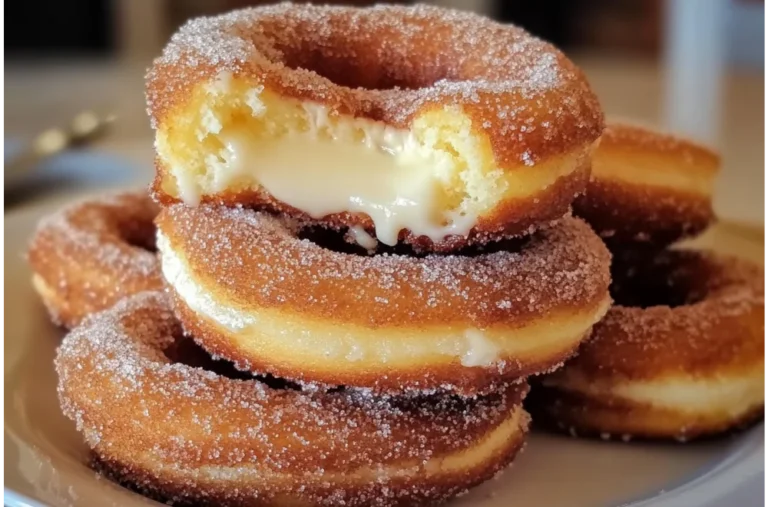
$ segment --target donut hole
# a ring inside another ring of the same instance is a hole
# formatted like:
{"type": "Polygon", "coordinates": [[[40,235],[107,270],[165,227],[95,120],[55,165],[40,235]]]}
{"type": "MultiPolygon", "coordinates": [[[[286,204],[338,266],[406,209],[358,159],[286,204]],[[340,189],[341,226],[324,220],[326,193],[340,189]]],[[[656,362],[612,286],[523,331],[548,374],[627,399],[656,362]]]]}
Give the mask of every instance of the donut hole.
{"type": "Polygon", "coordinates": [[[365,53],[361,51],[350,56],[348,44],[338,47],[322,45],[312,46],[305,44],[304,47],[279,47],[284,55],[283,63],[289,68],[297,70],[301,69],[312,72],[330,81],[336,85],[353,89],[382,90],[402,89],[414,90],[428,87],[441,80],[454,78],[448,67],[421,62],[423,65],[415,66],[410,62],[394,61],[396,55],[391,55],[391,61],[377,61],[372,57],[377,53],[372,51],[365,53]]]}
{"type": "Polygon", "coordinates": [[[222,359],[215,359],[190,337],[183,336],[177,338],[170,346],[163,351],[164,355],[172,362],[206,370],[227,378],[237,380],[257,380],[272,389],[279,389],[300,390],[300,385],[269,375],[261,375],[255,376],[248,372],[238,369],[232,362],[222,359]]]}
{"type": "Polygon", "coordinates": [[[330,11],[325,19],[293,17],[282,17],[279,22],[262,24],[259,31],[251,37],[254,47],[261,49],[268,57],[292,69],[302,69],[313,72],[339,86],[355,89],[381,90],[396,89],[417,89],[427,87],[442,79],[466,79],[470,68],[464,64],[464,76],[460,75],[459,70],[469,57],[448,30],[433,20],[431,30],[425,30],[423,23],[431,21],[404,16],[396,20],[394,15],[387,21],[385,15],[365,13],[352,17],[341,11],[330,11]],[[435,38],[443,39],[443,43],[435,47],[435,38]]]}
{"type": "Polygon", "coordinates": [[[377,241],[375,248],[368,249],[355,242],[354,236],[347,230],[342,232],[323,227],[315,226],[300,229],[297,234],[297,239],[309,241],[318,246],[327,250],[348,255],[366,256],[387,254],[392,255],[401,255],[413,257],[438,256],[453,256],[472,257],[500,252],[520,252],[531,240],[530,236],[512,238],[480,244],[464,245],[457,249],[447,252],[432,252],[424,251],[410,244],[401,242],[393,246],[389,246],[377,241]]]}
{"type": "Polygon", "coordinates": [[[337,231],[329,228],[319,227],[306,227],[299,230],[297,235],[298,239],[309,241],[322,248],[331,251],[343,254],[365,256],[388,254],[393,255],[404,255],[418,257],[424,256],[426,254],[415,249],[411,245],[403,243],[399,243],[393,246],[389,246],[377,241],[376,246],[370,249],[364,247],[357,243],[349,230],[337,231]]]}
{"type": "MultiPolygon", "coordinates": [[[[352,255],[369,255],[369,251],[358,244],[346,233],[323,227],[304,227],[298,231],[297,235],[298,239],[308,241],[322,248],[335,252],[352,255]]],[[[377,246],[376,251],[381,247],[377,246]]]]}
{"type": "Polygon", "coordinates": [[[646,308],[658,306],[676,307],[698,303],[707,297],[708,289],[701,281],[707,278],[705,274],[695,269],[695,264],[684,263],[685,255],[657,255],[653,260],[631,257],[624,259],[615,259],[612,272],[611,294],[616,304],[633,307],[646,308]]]}
{"type": "Polygon", "coordinates": [[[127,243],[132,246],[153,253],[157,253],[156,242],[156,229],[152,220],[147,221],[143,220],[136,220],[121,225],[119,229],[121,238],[127,243]]]}

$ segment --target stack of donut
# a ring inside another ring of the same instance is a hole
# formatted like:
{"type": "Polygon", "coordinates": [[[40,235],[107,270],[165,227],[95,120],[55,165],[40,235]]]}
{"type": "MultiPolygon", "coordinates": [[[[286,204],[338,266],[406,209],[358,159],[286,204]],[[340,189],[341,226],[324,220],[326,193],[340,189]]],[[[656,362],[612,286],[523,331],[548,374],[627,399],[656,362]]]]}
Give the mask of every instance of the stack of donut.
{"type": "Polygon", "coordinates": [[[63,412],[73,420],[93,451],[96,465],[118,480],[163,501],[211,505],[394,505],[444,501],[493,476],[515,458],[529,429],[524,403],[530,378],[534,393],[525,401],[536,422],[577,435],[688,440],[754,422],[764,410],[763,271],[749,262],[669,245],[702,232],[712,221],[711,189],[719,166],[719,156],[694,143],[640,127],[612,123],[604,131],[602,113],[582,74],[559,51],[516,28],[471,15],[427,7],[377,7],[368,9],[287,5],[250,9],[188,23],[173,38],[148,75],[149,112],[156,130],[157,174],[150,195],[119,195],[72,205],[41,222],[29,252],[34,284],[55,322],[71,329],[55,358],[63,412]]]}
{"type": "Polygon", "coordinates": [[[713,184],[720,162],[717,154],[690,141],[637,126],[609,123],[593,158],[592,177],[587,193],[574,203],[574,212],[589,222],[611,248],[613,255],[611,292],[616,304],[594,328],[592,338],[582,345],[578,355],[557,372],[538,379],[527,404],[537,423],[578,435],[628,441],[634,438],[674,439],[684,441],[742,427],[762,417],[764,404],[764,269],[743,260],[705,251],[668,247],[672,242],[701,233],[714,219],[711,204],[713,184]]]}
{"type": "Polygon", "coordinates": [[[151,193],[158,205],[156,242],[145,238],[156,212],[145,196],[129,195],[78,204],[43,222],[29,252],[37,288],[57,322],[75,327],[61,344],[56,360],[62,409],[78,426],[101,468],[124,483],[167,501],[211,505],[397,505],[446,500],[493,476],[510,462],[524,443],[529,417],[522,407],[529,376],[551,371],[572,355],[609,308],[610,254],[598,236],[580,219],[569,216],[571,202],[587,187],[591,156],[604,124],[601,109],[580,71],[556,49],[517,28],[469,14],[423,6],[361,9],[282,4],[189,21],[172,39],[147,76],[149,112],[156,132],[156,176],[151,193]]]}

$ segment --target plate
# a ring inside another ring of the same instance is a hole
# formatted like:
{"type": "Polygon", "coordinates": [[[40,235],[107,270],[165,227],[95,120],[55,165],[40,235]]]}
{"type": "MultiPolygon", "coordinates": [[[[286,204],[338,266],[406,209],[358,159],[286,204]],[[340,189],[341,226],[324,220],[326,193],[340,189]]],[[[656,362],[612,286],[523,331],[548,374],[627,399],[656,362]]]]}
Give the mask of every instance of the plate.
{"type": "MultiPolygon", "coordinates": [[[[454,502],[450,506],[502,507],[514,504],[547,507],[567,507],[623,505],[660,507],[734,505],[745,506],[762,504],[763,494],[764,429],[762,423],[749,431],[728,437],[687,444],[629,443],[580,440],[564,436],[533,432],[524,451],[509,470],[454,502]]],[[[72,423],[61,414],[56,397],[56,379],[52,361],[63,332],[50,324],[42,306],[30,287],[30,272],[23,255],[30,234],[39,218],[60,205],[60,201],[8,213],[5,219],[5,442],[5,504],[9,506],[139,506],[160,505],[102,478],[86,466],[87,450],[72,423]]],[[[697,240],[697,244],[763,261],[763,231],[728,224],[718,226],[697,240]]]]}

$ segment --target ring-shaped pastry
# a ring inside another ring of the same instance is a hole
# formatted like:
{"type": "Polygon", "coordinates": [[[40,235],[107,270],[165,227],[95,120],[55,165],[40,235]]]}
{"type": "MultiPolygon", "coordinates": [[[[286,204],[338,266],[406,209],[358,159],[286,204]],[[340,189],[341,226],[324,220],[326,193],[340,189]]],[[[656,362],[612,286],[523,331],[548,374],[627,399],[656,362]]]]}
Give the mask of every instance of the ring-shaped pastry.
{"type": "Polygon", "coordinates": [[[424,250],[449,250],[527,233],[566,214],[574,197],[586,188],[592,149],[603,128],[602,111],[582,72],[558,50],[521,29],[472,14],[425,6],[381,6],[365,9],[285,3],[192,20],[179,30],[154,64],[147,78],[149,112],[156,130],[157,171],[153,192],[161,202],[211,203],[265,208],[339,229],[354,227],[390,246],[405,241],[424,250]]]}
{"type": "Polygon", "coordinates": [[[156,290],[163,287],[157,259],[154,252],[155,230],[153,221],[159,209],[145,192],[128,192],[107,197],[86,200],[69,206],[41,220],[28,249],[28,260],[33,272],[33,286],[42,299],[55,323],[71,328],[89,314],[107,308],[125,296],[148,290],[156,290]]]}
{"type": "Polygon", "coordinates": [[[496,245],[499,250],[451,255],[418,256],[384,252],[372,256],[333,250],[304,237],[302,224],[288,218],[249,210],[206,205],[192,207],[180,204],[164,208],[158,218],[158,244],[163,272],[183,325],[207,351],[236,363],[242,369],[307,383],[362,387],[384,392],[443,389],[469,395],[487,391],[508,381],[549,370],[569,357],[611,305],[608,292],[610,256],[603,243],[583,221],[569,217],[552,227],[515,242],[496,245]]]}
{"type": "Polygon", "coordinates": [[[405,505],[443,501],[489,478],[508,464],[523,444],[529,418],[520,405],[528,386],[519,384],[485,397],[470,399],[431,396],[404,398],[373,397],[360,391],[304,392],[291,387],[277,388],[259,380],[233,378],[184,362],[182,331],[162,292],[137,294],[86,321],[64,338],[55,361],[59,379],[59,393],[64,413],[75,422],[103,468],[119,480],[162,500],[199,505],[405,505]]]}
{"type": "Polygon", "coordinates": [[[593,335],[581,348],[579,354],[561,369],[539,379],[533,391],[530,408],[536,421],[579,435],[599,435],[605,438],[665,438],[683,440],[718,433],[747,424],[762,416],[764,403],[764,270],[746,261],[698,251],[667,251],[648,257],[631,255],[615,260],[613,295],[618,302],[594,328],[593,335]]]}
{"type": "Polygon", "coordinates": [[[642,127],[619,123],[609,123],[593,156],[591,178],[585,194],[576,199],[573,206],[574,214],[586,220],[614,251],[650,247],[658,249],[686,237],[696,236],[715,220],[712,205],[715,178],[720,170],[720,156],[710,149],[688,140],[642,127]]]}

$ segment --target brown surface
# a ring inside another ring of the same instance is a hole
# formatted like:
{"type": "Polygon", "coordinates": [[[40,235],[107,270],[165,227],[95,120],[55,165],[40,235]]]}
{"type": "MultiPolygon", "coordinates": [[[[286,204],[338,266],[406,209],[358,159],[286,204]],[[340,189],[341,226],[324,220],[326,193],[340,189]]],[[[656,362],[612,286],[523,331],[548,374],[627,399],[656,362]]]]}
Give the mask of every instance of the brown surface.
{"type": "Polygon", "coordinates": [[[657,381],[691,385],[703,381],[722,384],[753,378],[764,370],[764,274],[761,268],[747,261],[703,252],[687,251],[666,251],[649,258],[628,254],[614,261],[614,281],[612,290],[618,303],[631,306],[614,306],[602,321],[594,327],[592,337],[582,345],[578,355],[557,372],[540,380],[546,387],[535,395],[538,413],[547,413],[559,426],[587,432],[627,433],[659,437],[689,437],[717,432],[754,418],[753,409],[745,405],[746,413],[730,413],[713,406],[696,414],[683,405],[678,412],[638,404],[611,394],[611,386],[630,385],[634,382],[657,381]],[[584,386],[603,386],[601,395],[580,391],[584,386]]]}
{"type": "Polygon", "coordinates": [[[323,104],[336,113],[366,118],[407,129],[416,116],[446,105],[459,106],[472,120],[473,128],[489,139],[498,167],[515,167],[528,156],[533,163],[591,144],[603,130],[603,114],[581,71],[553,46],[538,40],[517,27],[499,24],[472,14],[422,6],[412,7],[388,6],[371,9],[283,5],[239,11],[190,23],[174,36],[147,76],[147,99],[152,122],[161,128],[183,109],[196,89],[225,70],[284,96],[323,104]]]}
{"type": "Polygon", "coordinates": [[[200,483],[191,489],[189,485],[181,484],[177,478],[170,476],[159,477],[151,471],[131,467],[117,461],[95,455],[92,465],[98,471],[117,482],[144,495],[162,502],[172,499],[173,505],[223,507],[245,507],[283,505],[286,498],[298,497],[297,504],[337,507],[341,501],[343,505],[353,507],[370,505],[379,507],[441,504],[492,478],[510,465],[525,445],[525,435],[523,431],[509,440],[505,449],[479,467],[469,472],[465,471],[452,476],[442,475],[423,480],[403,479],[387,484],[369,484],[363,487],[337,485],[330,481],[318,487],[295,487],[296,493],[264,494],[264,485],[241,483],[236,486],[200,483]]]}
{"type": "Polygon", "coordinates": [[[618,303],[594,329],[592,338],[583,347],[573,364],[593,378],[650,379],[669,374],[698,378],[715,377],[719,374],[736,374],[764,357],[763,269],[747,261],[704,252],[686,251],[666,251],[649,258],[617,258],[614,267],[614,297],[618,303]]]}
{"type": "Polygon", "coordinates": [[[159,492],[165,497],[204,505],[265,505],[298,500],[318,505],[397,505],[411,502],[444,500],[490,477],[509,462],[522,444],[528,421],[520,406],[528,387],[523,383],[482,398],[465,399],[435,396],[404,398],[382,398],[343,389],[332,393],[298,391],[289,386],[278,388],[257,380],[239,380],[180,362],[186,358],[177,346],[182,333],[163,293],[133,295],[65,336],[56,358],[60,398],[64,413],[73,420],[99,458],[122,479],[141,489],[159,492]],[[449,472],[422,466],[450,455],[470,451],[494,430],[517,417],[521,418],[478,464],[449,472]],[[414,475],[404,478],[371,477],[362,480],[357,470],[411,467],[414,475]],[[227,474],[208,475],[200,467],[218,470],[227,474]]]}
{"type": "Polygon", "coordinates": [[[622,170],[636,172],[645,168],[649,171],[669,173],[672,178],[680,175],[710,181],[720,168],[720,157],[710,149],[684,138],[659,132],[640,126],[611,122],[604,131],[593,158],[591,180],[585,194],[576,199],[573,205],[574,213],[587,221],[612,249],[666,246],[680,239],[693,236],[701,232],[715,220],[711,193],[702,194],[683,191],[663,186],[663,182],[652,186],[622,180],[622,170]]]}
{"type": "Polygon", "coordinates": [[[162,209],[156,220],[157,226],[169,242],[171,249],[184,260],[195,281],[217,300],[243,310],[262,308],[278,309],[290,314],[371,328],[410,328],[415,319],[420,327],[456,325],[466,327],[486,328],[497,324],[522,326],[543,319],[552,314],[589,311],[605,301],[608,289],[610,256],[600,240],[581,219],[566,217],[552,227],[514,243],[496,245],[498,251],[460,255],[429,255],[420,257],[389,252],[370,256],[333,250],[302,237],[304,230],[291,219],[252,211],[205,205],[197,207],[176,205],[162,209]]]}
{"type": "Polygon", "coordinates": [[[500,350],[498,360],[487,366],[463,367],[458,356],[451,358],[436,352],[423,361],[401,366],[377,359],[349,361],[324,355],[323,351],[307,351],[313,358],[299,361],[267,346],[273,336],[257,334],[257,327],[230,328],[215,324],[210,318],[196,313],[176,296],[178,314],[188,331],[210,352],[236,362],[243,369],[326,386],[351,385],[389,392],[442,389],[468,394],[482,393],[522,376],[547,371],[569,357],[605,309],[609,279],[609,254],[600,240],[582,221],[569,217],[517,244],[507,245],[513,250],[462,256],[380,254],[372,256],[338,252],[299,238],[300,229],[290,220],[248,210],[237,210],[206,205],[194,208],[178,204],[164,209],[156,221],[174,254],[184,262],[193,282],[204,289],[220,307],[243,311],[263,311],[262,319],[295,325],[308,331],[330,324],[364,345],[371,340],[387,339],[381,332],[388,329],[395,333],[408,332],[412,340],[431,340],[456,330],[477,329],[490,334],[500,350]],[[546,324],[557,326],[569,318],[580,319],[572,333],[564,329],[556,340],[536,342],[538,336],[524,327],[546,324]],[[526,339],[534,342],[518,353],[504,353],[505,342],[524,339],[515,333],[527,331],[526,339]]]}
{"type": "Polygon", "coordinates": [[[715,220],[711,198],[669,189],[600,179],[593,176],[586,194],[579,197],[573,204],[574,214],[582,218],[590,224],[611,249],[616,250],[631,248],[659,248],[684,238],[694,236],[705,230],[715,220]]]}
{"type": "Polygon", "coordinates": [[[158,289],[162,287],[158,264],[153,252],[155,227],[153,221],[159,209],[145,192],[116,194],[102,199],[94,199],[73,204],[41,220],[29,246],[28,260],[35,276],[35,288],[45,303],[54,322],[72,328],[89,314],[109,307],[125,296],[146,290],[158,289]]]}
{"type": "Polygon", "coordinates": [[[738,414],[710,412],[692,413],[681,410],[672,410],[625,400],[607,395],[600,397],[590,396],[537,384],[526,402],[526,408],[530,411],[537,426],[569,434],[575,437],[593,437],[608,440],[667,440],[674,439],[681,442],[747,428],[764,417],[764,406],[749,408],[738,414]]]}

